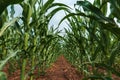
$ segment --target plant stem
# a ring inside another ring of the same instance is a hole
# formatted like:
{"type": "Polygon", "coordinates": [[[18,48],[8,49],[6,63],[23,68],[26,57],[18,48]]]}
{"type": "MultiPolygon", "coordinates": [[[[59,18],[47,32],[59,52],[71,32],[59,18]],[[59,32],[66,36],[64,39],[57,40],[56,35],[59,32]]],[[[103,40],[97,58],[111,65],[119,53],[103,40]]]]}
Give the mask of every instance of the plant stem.
{"type": "Polygon", "coordinates": [[[20,80],[25,80],[25,69],[27,61],[26,59],[23,59],[23,62],[22,67],[20,80]]]}

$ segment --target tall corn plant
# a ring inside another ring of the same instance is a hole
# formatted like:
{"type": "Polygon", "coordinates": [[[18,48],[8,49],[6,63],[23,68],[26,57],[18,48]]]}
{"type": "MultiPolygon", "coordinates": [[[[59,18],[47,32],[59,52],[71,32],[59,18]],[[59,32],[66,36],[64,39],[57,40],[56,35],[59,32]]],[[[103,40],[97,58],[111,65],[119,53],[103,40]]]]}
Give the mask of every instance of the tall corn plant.
{"type": "MultiPolygon", "coordinates": [[[[51,19],[58,11],[63,10],[68,12],[69,11],[68,9],[69,7],[64,4],[58,3],[54,3],[53,4],[54,0],[49,0],[45,2],[42,1],[44,0],[25,0],[25,1],[19,4],[22,8],[23,10],[22,15],[18,21],[14,21],[16,22],[10,27],[6,30],[2,36],[5,40],[1,40],[1,45],[0,47],[3,47],[1,50],[3,54],[8,54],[8,50],[11,49],[15,50],[13,51],[20,50],[21,50],[14,59],[11,59],[12,62],[14,62],[14,63],[10,63],[11,67],[15,67],[14,64],[16,64],[16,60],[19,67],[17,68],[21,70],[21,80],[25,80],[29,75],[31,80],[35,79],[34,78],[34,74],[33,76],[34,69],[38,68],[41,76],[42,73],[43,75],[45,70],[49,65],[51,61],[52,63],[53,58],[56,58],[53,56],[59,55],[57,54],[52,54],[57,52],[52,50],[55,48],[59,47],[61,46],[57,46],[58,40],[59,42],[58,36],[59,38],[59,31],[53,30],[55,29],[49,30],[48,28],[49,22],[51,19]],[[28,64],[31,69],[28,71],[26,73],[26,67],[28,64]],[[49,11],[50,10],[52,11],[49,11]]],[[[11,7],[11,14],[10,18],[14,18],[14,5],[12,5],[13,7],[11,7]]],[[[3,56],[1,59],[4,58],[3,56]]]]}
{"type": "MultiPolygon", "coordinates": [[[[86,68],[86,63],[87,65],[91,64],[93,67],[94,68],[95,66],[99,67],[103,67],[107,69],[108,71],[108,75],[110,78],[110,73],[113,73],[117,75],[118,76],[120,76],[120,74],[113,66],[117,62],[115,62],[119,54],[119,34],[120,29],[114,20],[115,17],[112,11],[108,17],[107,16],[108,7],[107,9],[108,4],[106,3],[110,3],[111,5],[110,9],[114,10],[115,6],[118,7],[117,1],[116,1],[110,0],[110,2],[106,0],[98,0],[91,4],[90,2],[86,1],[77,1],[76,5],[79,7],[76,7],[76,13],[70,13],[63,18],[60,23],[65,19],[67,19],[69,23],[68,25],[70,26],[70,30],[66,30],[67,35],[66,38],[64,46],[66,47],[65,49],[69,51],[71,51],[66,54],[70,54],[70,58],[75,61],[71,61],[76,64],[79,68],[82,68],[85,73],[89,75],[90,75],[89,71],[86,68]]],[[[103,77],[106,79],[109,79],[106,77],[104,77],[106,75],[97,75],[96,71],[92,73],[95,75],[87,78],[96,79],[94,78],[98,79],[98,78],[102,79],[103,77]]],[[[119,20],[119,17],[117,17],[117,20],[119,20]]],[[[118,9],[120,8],[115,8],[118,9]]],[[[118,61],[117,64],[119,63],[118,61]]]]}

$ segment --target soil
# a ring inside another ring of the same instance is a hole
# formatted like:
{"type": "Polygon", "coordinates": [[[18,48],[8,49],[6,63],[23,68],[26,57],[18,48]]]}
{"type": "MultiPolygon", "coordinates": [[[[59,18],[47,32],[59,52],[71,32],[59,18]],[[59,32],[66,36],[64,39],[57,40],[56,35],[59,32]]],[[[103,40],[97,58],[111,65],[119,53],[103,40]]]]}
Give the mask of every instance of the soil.
{"type": "MultiPolygon", "coordinates": [[[[36,72],[38,72],[36,69],[34,74],[35,76],[36,78],[33,80],[82,80],[83,79],[83,75],[79,72],[78,73],[77,69],[68,62],[62,54],[61,56],[59,56],[57,60],[52,64],[50,68],[49,67],[46,71],[45,70],[46,74],[42,76],[42,75],[39,77],[36,76],[38,73],[36,72]]],[[[8,79],[9,80],[20,80],[20,75],[19,77],[20,73],[20,70],[16,70],[13,74],[14,75],[8,75],[8,72],[6,68],[5,67],[4,72],[6,72],[8,79]]],[[[115,76],[116,75],[112,75],[113,79],[114,80],[120,80],[120,78],[115,76]]],[[[102,69],[101,71],[103,72],[102,69]]],[[[28,80],[30,80],[29,78],[28,80]]]]}
{"type": "Polygon", "coordinates": [[[43,78],[45,77],[42,78],[42,77],[36,80],[81,80],[82,78],[82,77],[78,71],[77,71],[75,67],[74,67],[65,59],[63,55],[61,55],[57,60],[47,71],[47,77],[43,78]]]}
{"type": "MultiPolygon", "coordinates": [[[[33,80],[81,80],[82,78],[82,77],[78,71],[77,71],[75,67],[70,64],[64,57],[62,54],[61,56],[59,56],[57,60],[52,64],[50,68],[48,68],[45,72],[47,73],[43,76],[37,77],[37,78],[33,80]]],[[[8,70],[9,69],[5,68],[4,71],[5,72],[7,73],[8,80],[20,80],[20,75],[19,77],[20,73],[20,70],[16,70],[12,75],[8,75],[8,70]]],[[[35,74],[37,75],[37,70],[35,70],[35,74]]],[[[7,67],[9,67],[8,65],[7,67]]]]}

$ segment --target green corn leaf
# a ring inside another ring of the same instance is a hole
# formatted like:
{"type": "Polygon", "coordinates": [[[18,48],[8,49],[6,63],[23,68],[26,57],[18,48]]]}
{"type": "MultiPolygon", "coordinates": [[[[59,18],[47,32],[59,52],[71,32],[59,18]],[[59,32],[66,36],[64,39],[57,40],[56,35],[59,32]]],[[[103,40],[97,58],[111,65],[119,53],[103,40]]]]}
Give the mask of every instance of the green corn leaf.
{"type": "Polygon", "coordinates": [[[119,19],[120,19],[119,13],[120,15],[119,11],[120,13],[120,3],[119,5],[120,1],[119,0],[113,1],[115,0],[110,0],[108,1],[112,4],[110,5],[111,15],[112,15],[119,19]]]}
{"type": "Polygon", "coordinates": [[[8,61],[10,59],[15,56],[16,56],[17,53],[21,51],[19,50],[18,50],[14,52],[13,50],[9,50],[9,54],[7,56],[5,60],[0,61],[0,70],[2,70],[4,66],[8,61]]]}
{"type": "Polygon", "coordinates": [[[82,16],[90,18],[95,20],[99,20],[97,18],[91,15],[87,15],[81,12],[82,13],[70,13],[64,17],[63,17],[59,23],[59,25],[66,19],[70,17],[77,16],[82,16]]]}
{"type": "Polygon", "coordinates": [[[50,12],[47,16],[49,19],[50,21],[51,19],[58,11],[63,10],[69,12],[70,12],[68,8],[63,7],[59,7],[50,12]]]}
{"type": "Polygon", "coordinates": [[[73,9],[68,6],[64,4],[60,3],[53,3],[53,5],[52,3],[48,9],[50,9],[50,8],[59,6],[60,7],[65,7],[71,9],[73,9]]]}
{"type": "Polygon", "coordinates": [[[1,37],[7,28],[12,24],[20,18],[14,18],[13,20],[7,23],[5,23],[0,31],[0,37],[1,37]]]}
{"type": "Polygon", "coordinates": [[[119,39],[120,37],[119,33],[120,35],[120,28],[116,25],[112,25],[114,24],[108,23],[104,24],[103,21],[99,21],[95,16],[90,15],[86,15],[83,13],[69,13],[69,14],[62,18],[60,22],[59,21],[59,25],[66,19],[70,17],[72,17],[76,15],[77,16],[82,16],[87,17],[91,19],[95,20],[101,23],[104,30],[105,29],[106,29],[110,31],[115,34],[119,39]]]}
{"type": "Polygon", "coordinates": [[[97,46],[99,47],[95,48],[94,54],[93,54],[91,58],[93,58],[90,60],[94,61],[99,55],[100,49],[101,51],[101,46],[97,46]]]}
{"type": "Polygon", "coordinates": [[[115,59],[117,55],[118,53],[119,55],[120,49],[120,41],[117,46],[116,46],[114,50],[113,48],[113,52],[112,50],[111,55],[109,61],[109,62],[111,66],[114,62],[115,64],[115,59]]]}
{"type": "Polygon", "coordinates": [[[120,38],[120,28],[117,26],[116,25],[112,25],[108,23],[107,24],[101,23],[101,24],[103,28],[108,30],[113,33],[118,37],[119,40],[120,38]]]}
{"type": "Polygon", "coordinates": [[[21,36],[23,33],[21,29],[21,27],[17,21],[16,20],[15,25],[17,29],[17,31],[21,36]]]}
{"type": "MultiPolygon", "coordinates": [[[[70,17],[77,15],[81,15],[80,14],[74,13],[70,13],[64,17],[60,20],[59,25],[60,27],[60,25],[64,20],[69,18],[70,17]]],[[[82,15],[87,16],[85,14],[82,15]]]]}
{"type": "Polygon", "coordinates": [[[107,6],[108,1],[103,1],[101,7],[100,5],[100,9],[104,15],[107,15],[108,7],[107,9],[108,4],[107,6]]]}
{"type": "Polygon", "coordinates": [[[43,6],[41,9],[41,13],[43,14],[43,13],[47,12],[47,11],[50,6],[54,1],[55,0],[48,0],[43,6]]]}
{"type": "Polygon", "coordinates": [[[111,19],[104,16],[100,9],[91,4],[90,2],[86,1],[77,1],[77,5],[83,6],[83,8],[87,11],[89,11],[95,14],[97,18],[102,19],[100,20],[106,21],[112,24],[115,24],[115,22],[111,19]]]}
{"type": "Polygon", "coordinates": [[[119,2],[120,2],[119,0],[113,1],[115,0],[111,0],[109,1],[114,8],[115,9],[119,12],[120,10],[120,6],[119,2]]]}
{"type": "Polygon", "coordinates": [[[24,23],[30,24],[29,23],[29,21],[32,14],[32,10],[30,4],[28,3],[22,3],[24,4],[19,4],[22,6],[23,10],[22,16],[23,14],[24,17],[23,19],[24,23]]]}

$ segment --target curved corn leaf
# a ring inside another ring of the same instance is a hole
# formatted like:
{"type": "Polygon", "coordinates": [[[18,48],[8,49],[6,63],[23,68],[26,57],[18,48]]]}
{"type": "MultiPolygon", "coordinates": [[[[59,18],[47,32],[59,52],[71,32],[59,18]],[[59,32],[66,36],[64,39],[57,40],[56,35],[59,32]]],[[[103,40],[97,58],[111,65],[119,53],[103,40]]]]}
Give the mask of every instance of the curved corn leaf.
{"type": "Polygon", "coordinates": [[[54,3],[51,5],[50,6],[48,9],[50,9],[50,8],[59,6],[62,7],[62,6],[68,8],[72,9],[72,8],[64,4],[60,3],[54,3]]]}
{"type": "Polygon", "coordinates": [[[85,11],[89,11],[95,14],[96,17],[104,21],[106,21],[112,24],[115,24],[114,20],[113,20],[109,18],[104,16],[104,15],[99,8],[96,7],[89,2],[87,1],[77,1],[77,5],[78,5],[82,6],[85,11]]]}
{"type": "Polygon", "coordinates": [[[7,28],[12,24],[20,18],[14,18],[13,20],[9,22],[4,25],[3,26],[1,30],[0,31],[0,37],[1,37],[7,28]]]}
{"type": "Polygon", "coordinates": [[[41,14],[46,13],[44,12],[48,12],[47,11],[50,6],[54,1],[55,0],[48,0],[43,6],[41,9],[41,14]]]}
{"type": "Polygon", "coordinates": [[[96,17],[91,15],[87,15],[81,12],[82,13],[70,13],[64,17],[63,17],[59,23],[59,25],[66,19],[70,17],[72,17],[76,15],[77,16],[82,16],[87,17],[93,20],[95,20],[102,24],[101,28],[102,26],[104,30],[105,29],[106,29],[113,33],[120,39],[120,28],[116,25],[114,25],[110,23],[105,23],[107,24],[103,23],[104,22],[100,20],[96,17]]]}
{"type": "Polygon", "coordinates": [[[47,16],[49,19],[50,21],[51,19],[58,11],[63,10],[69,12],[70,12],[68,8],[64,7],[59,7],[55,9],[50,12],[47,16]]]}
{"type": "Polygon", "coordinates": [[[15,56],[16,56],[17,53],[21,51],[19,50],[18,50],[15,52],[11,50],[9,50],[9,54],[8,54],[6,59],[1,61],[0,62],[0,70],[2,70],[4,66],[8,61],[10,59],[15,56]]]}
{"type": "MultiPolygon", "coordinates": [[[[59,23],[59,25],[66,19],[70,17],[76,16],[80,16],[87,17],[94,20],[98,21],[100,20],[99,19],[92,15],[87,15],[81,12],[82,13],[70,13],[64,17],[63,17],[59,23]]],[[[104,21],[99,21],[101,22],[102,22],[104,21]]]]}

